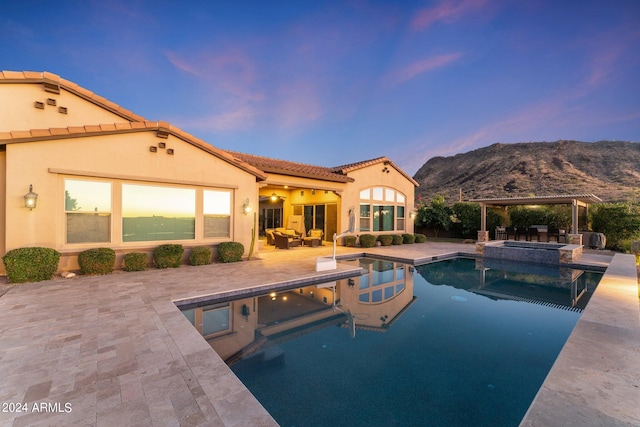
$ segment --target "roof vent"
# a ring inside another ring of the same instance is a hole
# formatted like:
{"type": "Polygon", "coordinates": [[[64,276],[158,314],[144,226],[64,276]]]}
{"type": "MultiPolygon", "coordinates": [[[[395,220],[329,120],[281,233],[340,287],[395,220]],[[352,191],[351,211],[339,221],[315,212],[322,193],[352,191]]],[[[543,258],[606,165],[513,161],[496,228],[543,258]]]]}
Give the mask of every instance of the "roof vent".
{"type": "Polygon", "coordinates": [[[67,112],[68,112],[66,107],[59,107],[58,110],[59,113],[63,114],[67,114],[67,112]]]}
{"type": "Polygon", "coordinates": [[[44,103],[39,101],[35,101],[34,103],[34,107],[38,109],[44,109],[44,103]]]}
{"type": "Polygon", "coordinates": [[[48,92],[58,94],[60,93],[60,88],[59,84],[53,82],[49,82],[45,81],[43,83],[45,91],[48,92]]]}
{"type": "Polygon", "coordinates": [[[157,137],[160,138],[167,139],[169,135],[169,131],[164,129],[158,129],[157,132],[157,137]]]}
{"type": "Polygon", "coordinates": [[[47,105],[54,106],[58,105],[57,104],[56,99],[50,98],[48,98],[47,101],[47,105]]]}

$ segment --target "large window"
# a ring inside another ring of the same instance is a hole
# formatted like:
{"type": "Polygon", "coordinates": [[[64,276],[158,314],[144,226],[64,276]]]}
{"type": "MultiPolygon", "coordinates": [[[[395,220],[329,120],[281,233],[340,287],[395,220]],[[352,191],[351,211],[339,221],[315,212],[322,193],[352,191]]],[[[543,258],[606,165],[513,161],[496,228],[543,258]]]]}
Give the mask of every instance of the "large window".
{"type": "Polygon", "coordinates": [[[123,232],[122,236],[123,242],[143,241],[185,240],[195,239],[196,194],[195,189],[141,185],[122,184],[122,226],[123,232]]]}
{"type": "Polygon", "coordinates": [[[360,213],[359,230],[363,232],[376,231],[374,232],[393,231],[405,231],[405,196],[401,193],[391,188],[383,187],[372,187],[360,191],[360,213]]]}
{"type": "Polygon", "coordinates": [[[369,265],[361,265],[366,273],[360,276],[358,290],[358,298],[359,302],[373,304],[383,302],[395,297],[405,289],[405,282],[404,265],[388,261],[378,260],[372,260],[361,263],[369,265]]]}
{"type": "Polygon", "coordinates": [[[231,219],[231,192],[223,190],[205,190],[203,194],[204,231],[204,238],[226,238],[230,237],[231,219]]]}
{"type": "Polygon", "coordinates": [[[106,182],[66,179],[65,184],[65,200],[66,234],[67,243],[87,243],[110,242],[111,238],[111,184],[106,182]]]}
{"type": "Polygon", "coordinates": [[[229,303],[220,303],[197,308],[182,310],[182,312],[192,325],[206,338],[212,338],[227,333],[231,331],[231,307],[229,303]]]}

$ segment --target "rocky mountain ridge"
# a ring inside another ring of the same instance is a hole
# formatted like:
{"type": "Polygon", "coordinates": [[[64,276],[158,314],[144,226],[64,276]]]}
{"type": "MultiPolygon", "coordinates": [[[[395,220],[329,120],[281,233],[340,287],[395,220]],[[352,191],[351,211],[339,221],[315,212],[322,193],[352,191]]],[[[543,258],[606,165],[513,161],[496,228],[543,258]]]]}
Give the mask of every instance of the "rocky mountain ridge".
{"type": "Polygon", "coordinates": [[[416,190],[416,196],[430,198],[439,194],[444,195],[448,202],[463,201],[479,198],[501,197],[544,196],[562,194],[594,194],[604,201],[640,201],[640,143],[634,142],[604,141],[590,143],[586,142],[561,140],[554,142],[536,142],[507,144],[499,143],[450,157],[434,157],[426,162],[413,177],[421,185],[416,190]]]}

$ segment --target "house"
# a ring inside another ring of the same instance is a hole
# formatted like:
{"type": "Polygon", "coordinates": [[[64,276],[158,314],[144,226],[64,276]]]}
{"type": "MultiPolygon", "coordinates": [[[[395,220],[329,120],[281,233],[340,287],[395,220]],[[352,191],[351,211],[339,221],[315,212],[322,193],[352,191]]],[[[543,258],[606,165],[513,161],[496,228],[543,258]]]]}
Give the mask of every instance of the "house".
{"type": "Polygon", "coordinates": [[[51,73],[5,71],[0,73],[0,172],[0,254],[19,247],[40,246],[53,248],[61,253],[60,272],[77,269],[77,255],[85,249],[110,246],[118,255],[118,265],[125,252],[150,252],[161,243],[181,243],[186,249],[236,240],[248,249],[260,230],[289,226],[290,221],[304,222],[305,232],[312,228],[322,230],[326,241],[345,229],[349,221],[349,209],[354,208],[359,219],[356,233],[390,233],[413,232],[413,224],[409,217],[413,204],[416,182],[386,157],[333,168],[313,166],[222,150],[166,122],[147,120],[71,82],[51,73]],[[34,207],[26,206],[26,196],[36,194],[34,207]]]}

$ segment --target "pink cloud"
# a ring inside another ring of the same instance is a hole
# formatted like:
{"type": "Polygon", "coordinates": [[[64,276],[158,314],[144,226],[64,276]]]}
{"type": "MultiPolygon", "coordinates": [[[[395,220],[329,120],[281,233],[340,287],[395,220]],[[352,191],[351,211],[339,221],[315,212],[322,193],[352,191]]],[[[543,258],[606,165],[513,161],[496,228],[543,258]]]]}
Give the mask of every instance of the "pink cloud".
{"type": "Polygon", "coordinates": [[[448,23],[456,21],[464,16],[477,11],[482,8],[487,4],[487,0],[444,0],[437,5],[431,8],[425,8],[418,11],[411,21],[411,28],[416,31],[422,31],[426,29],[436,22],[441,21],[448,23]]]}
{"type": "Polygon", "coordinates": [[[459,59],[464,54],[460,53],[453,53],[449,54],[445,54],[423,59],[412,63],[405,67],[393,73],[390,79],[394,85],[399,84],[412,79],[424,73],[437,68],[443,67],[459,59]]]}

